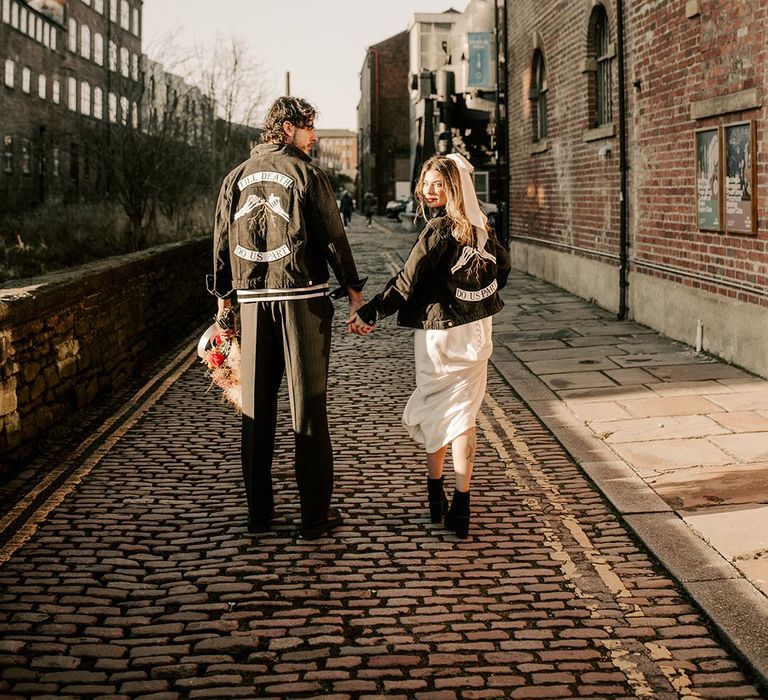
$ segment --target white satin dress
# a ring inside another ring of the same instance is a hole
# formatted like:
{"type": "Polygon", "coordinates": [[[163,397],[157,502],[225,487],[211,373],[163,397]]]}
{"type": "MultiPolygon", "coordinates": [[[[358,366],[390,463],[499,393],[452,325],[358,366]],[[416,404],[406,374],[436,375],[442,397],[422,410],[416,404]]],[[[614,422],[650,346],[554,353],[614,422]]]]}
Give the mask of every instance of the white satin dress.
{"type": "Polygon", "coordinates": [[[475,425],[476,418],[484,397],[487,380],[487,364],[492,352],[492,317],[442,330],[415,330],[415,354],[416,388],[406,404],[402,420],[411,437],[429,453],[435,452],[475,425]]]}

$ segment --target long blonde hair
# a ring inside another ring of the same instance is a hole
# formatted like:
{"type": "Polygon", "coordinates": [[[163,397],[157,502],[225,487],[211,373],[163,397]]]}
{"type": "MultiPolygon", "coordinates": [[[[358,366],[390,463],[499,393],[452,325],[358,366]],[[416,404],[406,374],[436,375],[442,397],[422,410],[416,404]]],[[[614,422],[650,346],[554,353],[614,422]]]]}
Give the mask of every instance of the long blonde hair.
{"type": "Polygon", "coordinates": [[[423,187],[425,177],[428,172],[434,170],[441,176],[447,199],[445,207],[445,215],[451,222],[453,236],[459,243],[475,247],[477,243],[477,235],[472,224],[469,220],[464,205],[464,200],[459,171],[457,166],[452,160],[442,156],[433,156],[423,164],[415,189],[414,195],[419,203],[416,215],[429,220],[424,202],[423,187]]]}

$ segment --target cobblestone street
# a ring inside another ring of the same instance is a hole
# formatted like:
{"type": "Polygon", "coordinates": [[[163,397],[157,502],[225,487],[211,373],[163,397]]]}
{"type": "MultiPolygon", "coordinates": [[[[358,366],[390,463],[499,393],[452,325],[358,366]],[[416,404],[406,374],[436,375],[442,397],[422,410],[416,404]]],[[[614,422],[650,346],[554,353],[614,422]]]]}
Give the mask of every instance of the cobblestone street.
{"type": "MultiPolygon", "coordinates": [[[[61,466],[46,492],[5,515],[0,563],[0,694],[4,698],[283,698],[296,697],[453,699],[458,698],[760,698],[761,692],[677,585],[632,536],[584,474],[493,367],[478,424],[478,455],[472,491],[470,538],[464,542],[428,520],[425,459],[400,425],[401,412],[413,386],[412,334],[389,319],[368,338],[345,335],[345,304],[337,304],[329,405],[336,466],[335,501],[346,517],[334,537],[310,542],[295,539],[299,503],[292,470],[293,439],[285,390],[274,466],[278,516],[270,533],[248,535],[239,460],[239,419],[211,392],[189,344],[173,366],[111,430],[61,466]]],[[[364,228],[358,215],[350,237],[360,270],[372,275],[365,295],[374,294],[398,265],[414,235],[364,228]]]]}

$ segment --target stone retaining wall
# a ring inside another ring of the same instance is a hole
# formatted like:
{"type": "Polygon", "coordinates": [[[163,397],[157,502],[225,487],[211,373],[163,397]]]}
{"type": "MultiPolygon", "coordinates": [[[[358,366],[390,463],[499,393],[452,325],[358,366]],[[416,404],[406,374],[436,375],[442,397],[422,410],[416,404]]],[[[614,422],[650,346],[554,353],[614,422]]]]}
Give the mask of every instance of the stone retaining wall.
{"type": "Polygon", "coordinates": [[[171,244],[19,282],[14,288],[0,288],[0,457],[23,454],[35,438],[70,412],[88,404],[98,395],[125,382],[139,366],[147,366],[158,348],[165,348],[215,312],[215,304],[205,288],[205,275],[210,269],[210,241],[206,238],[188,242],[171,244]]]}

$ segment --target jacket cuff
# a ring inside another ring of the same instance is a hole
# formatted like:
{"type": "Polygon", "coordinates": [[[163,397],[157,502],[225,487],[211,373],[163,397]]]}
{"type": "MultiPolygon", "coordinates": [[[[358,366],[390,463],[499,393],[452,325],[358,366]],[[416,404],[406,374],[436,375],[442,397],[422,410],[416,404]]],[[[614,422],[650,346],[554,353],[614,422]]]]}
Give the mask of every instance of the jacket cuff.
{"type": "Polygon", "coordinates": [[[376,324],[377,318],[377,314],[375,309],[370,302],[357,310],[357,314],[366,324],[372,326],[376,324]]]}
{"type": "Polygon", "coordinates": [[[368,280],[368,276],[353,283],[349,283],[345,286],[354,290],[360,292],[362,291],[365,285],[368,280]]]}
{"type": "Polygon", "coordinates": [[[356,291],[361,292],[368,279],[368,276],[356,282],[347,284],[346,286],[341,286],[331,291],[329,295],[331,299],[336,300],[347,296],[347,289],[350,288],[356,291]]]}
{"type": "Polygon", "coordinates": [[[213,295],[219,298],[225,299],[231,297],[235,292],[234,288],[230,288],[227,292],[222,293],[216,288],[215,277],[211,273],[206,276],[206,287],[208,292],[213,295]]]}

